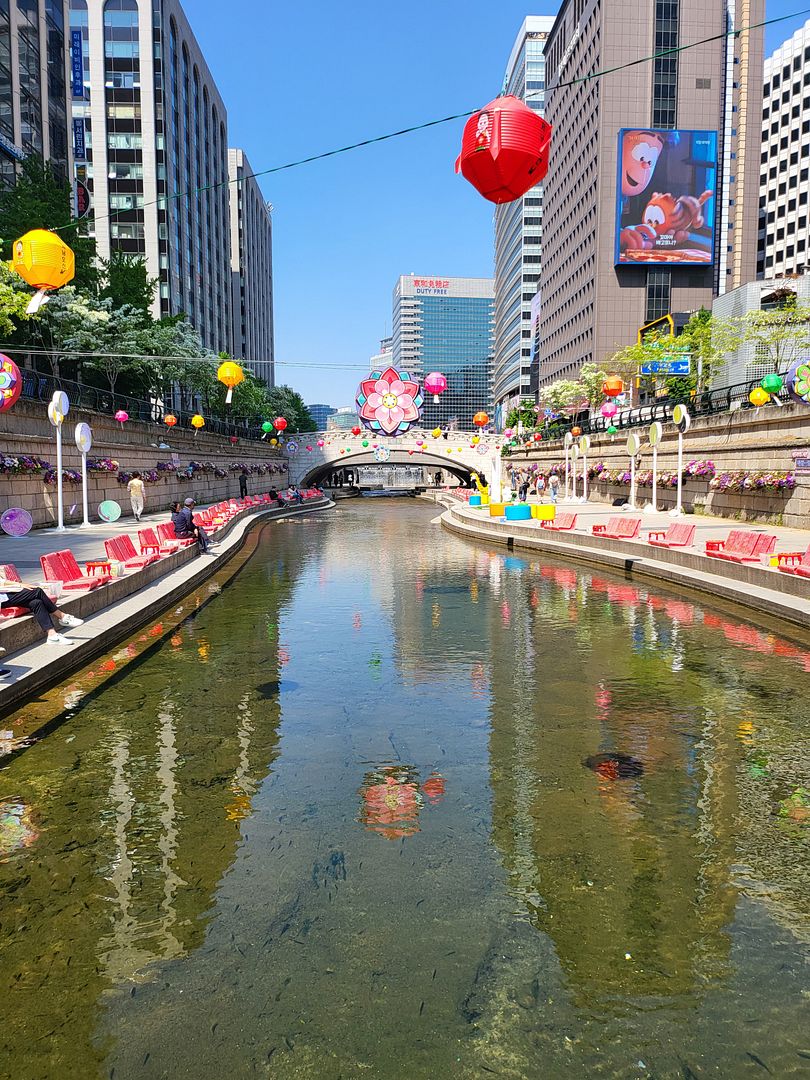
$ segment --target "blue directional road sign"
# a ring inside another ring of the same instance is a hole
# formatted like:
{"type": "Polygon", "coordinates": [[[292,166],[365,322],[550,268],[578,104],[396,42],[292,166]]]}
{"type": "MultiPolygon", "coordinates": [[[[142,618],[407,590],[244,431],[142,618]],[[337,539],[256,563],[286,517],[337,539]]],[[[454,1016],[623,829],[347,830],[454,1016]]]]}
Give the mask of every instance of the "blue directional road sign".
{"type": "Polygon", "coordinates": [[[681,358],[670,357],[640,365],[640,374],[646,376],[688,376],[690,373],[691,362],[689,356],[681,358]]]}

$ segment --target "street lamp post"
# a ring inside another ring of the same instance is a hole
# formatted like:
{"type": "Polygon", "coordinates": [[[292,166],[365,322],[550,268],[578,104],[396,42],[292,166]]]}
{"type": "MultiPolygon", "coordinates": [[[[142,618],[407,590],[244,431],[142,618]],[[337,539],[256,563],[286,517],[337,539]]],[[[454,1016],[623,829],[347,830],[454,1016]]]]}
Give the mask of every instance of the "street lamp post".
{"type": "Polygon", "coordinates": [[[683,436],[690,426],[691,418],[685,405],[678,403],[673,411],[673,420],[678,430],[678,456],[677,479],[677,491],[676,506],[673,512],[675,516],[680,516],[682,512],[683,464],[683,436]]]}
{"type": "Polygon", "coordinates": [[[640,447],[640,437],[635,433],[631,433],[628,437],[626,445],[626,450],[631,459],[630,463],[631,469],[631,488],[629,504],[631,509],[636,509],[636,460],[640,447]]]}
{"type": "Polygon", "coordinates": [[[653,450],[652,485],[652,489],[651,512],[657,512],[657,462],[658,446],[661,440],[663,432],[663,428],[661,423],[657,421],[652,423],[649,429],[649,442],[653,450]]]}

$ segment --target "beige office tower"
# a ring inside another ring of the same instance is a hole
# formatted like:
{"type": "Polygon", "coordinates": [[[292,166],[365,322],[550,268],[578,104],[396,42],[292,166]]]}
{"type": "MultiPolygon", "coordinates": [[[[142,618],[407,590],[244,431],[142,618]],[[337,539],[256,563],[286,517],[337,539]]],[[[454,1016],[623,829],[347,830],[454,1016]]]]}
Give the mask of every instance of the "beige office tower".
{"type": "Polygon", "coordinates": [[[753,279],[756,271],[763,52],[763,29],[745,29],[764,20],[764,0],[564,0],[546,44],[546,117],[554,128],[550,166],[544,185],[543,263],[541,268],[540,385],[575,375],[585,362],[603,363],[621,346],[635,340],[640,327],[666,315],[710,307],[714,297],[753,279]],[[712,38],[707,43],[595,77],[597,72],[712,38]]]}

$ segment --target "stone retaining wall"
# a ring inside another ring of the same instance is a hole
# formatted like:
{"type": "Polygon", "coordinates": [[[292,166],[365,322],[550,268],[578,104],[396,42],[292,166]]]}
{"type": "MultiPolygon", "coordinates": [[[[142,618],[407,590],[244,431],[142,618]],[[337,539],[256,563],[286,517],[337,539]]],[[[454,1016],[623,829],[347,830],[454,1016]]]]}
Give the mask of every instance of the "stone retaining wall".
{"type": "MultiPolygon", "coordinates": [[[[797,405],[779,408],[773,406],[695,419],[684,440],[684,463],[694,460],[712,460],[718,472],[792,472],[794,467],[793,451],[810,447],[810,408],[797,405]]],[[[712,491],[706,482],[691,480],[684,483],[683,496],[685,509],[738,520],[761,521],[793,527],[806,527],[810,518],[810,475],[799,475],[794,491],[774,495],[712,491]]],[[[602,460],[611,471],[630,468],[625,446],[628,429],[612,437],[602,434],[592,436],[588,460],[590,466],[602,460]]],[[[561,461],[564,453],[561,442],[538,445],[537,449],[515,451],[506,463],[519,469],[528,463],[547,468],[561,461]]],[[[664,424],[664,438],[658,452],[659,472],[674,472],[677,467],[677,434],[673,424],[664,424]]],[[[608,503],[618,498],[629,498],[629,486],[603,484],[589,480],[589,500],[608,503]]],[[[639,426],[633,430],[642,437],[639,469],[652,469],[652,450],[645,438],[647,429],[639,426]]],[[[658,488],[658,505],[665,510],[675,505],[676,491],[658,488]]],[[[637,504],[642,505],[651,499],[650,487],[637,487],[637,504]]],[[[578,463],[578,489],[581,493],[582,458],[578,463]]]]}
{"type": "MultiPolygon", "coordinates": [[[[238,462],[273,467],[276,471],[248,477],[248,494],[288,486],[286,455],[264,442],[240,439],[235,447],[223,436],[166,429],[130,420],[122,429],[110,417],[72,408],[63,426],[63,469],[81,470],[81,456],[75,446],[74,433],[76,423],[89,423],[93,432],[93,446],[88,457],[117,459],[122,472],[155,470],[158,462],[169,462],[176,453],[179,473],[166,473],[156,482],[146,484],[146,510],[165,509],[171,500],[192,497],[203,504],[239,495],[238,472],[230,472],[230,466],[238,462]],[[191,461],[208,462],[228,472],[226,478],[218,478],[211,472],[196,472],[190,479],[180,479],[191,461]]],[[[56,455],[55,433],[47,419],[45,404],[20,401],[7,413],[0,414],[0,455],[17,457],[20,453],[47,460],[55,467],[56,455]]],[[[0,513],[12,506],[25,508],[33,515],[35,528],[50,526],[56,523],[56,484],[46,485],[40,473],[0,473],[0,513]]],[[[126,486],[117,481],[117,472],[90,472],[87,479],[91,520],[98,520],[96,508],[100,502],[111,499],[120,503],[125,513],[130,512],[126,486]]],[[[63,499],[66,523],[82,521],[82,485],[65,482],[63,499]]]]}

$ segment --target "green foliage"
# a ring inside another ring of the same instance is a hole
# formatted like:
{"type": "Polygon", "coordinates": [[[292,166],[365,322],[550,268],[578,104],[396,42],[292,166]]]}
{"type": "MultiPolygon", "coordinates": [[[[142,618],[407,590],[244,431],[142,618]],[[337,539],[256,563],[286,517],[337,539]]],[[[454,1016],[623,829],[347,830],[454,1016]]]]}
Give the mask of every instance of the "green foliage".
{"type": "Polygon", "coordinates": [[[18,323],[30,319],[25,310],[31,297],[30,291],[22,289],[18,276],[11,271],[4,262],[0,262],[0,333],[5,341],[15,333],[18,323]]]}
{"type": "Polygon", "coordinates": [[[599,405],[603,400],[605,395],[602,388],[608,373],[594,363],[585,363],[578,373],[578,380],[584,391],[583,395],[592,409],[599,405]]]}
{"type": "Polygon", "coordinates": [[[583,386],[577,381],[563,379],[541,388],[539,394],[540,404],[556,413],[563,412],[584,399],[585,393],[583,386]]]}
{"type": "Polygon", "coordinates": [[[32,155],[23,160],[15,185],[11,187],[0,189],[0,254],[5,261],[11,258],[13,242],[33,228],[59,229],[59,236],[74,250],[76,269],[73,283],[77,288],[96,293],[98,283],[98,272],[95,262],[95,241],[87,237],[87,221],[73,219],[72,190],[69,182],[58,179],[51,165],[38,156],[32,155]]]}
{"type": "Polygon", "coordinates": [[[282,416],[288,421],[288,432],[308,432],[317,430],[316,425],[301,395],[288,386],[282,385],[267,390],[267,419],[273,419],[278,416],[282,416]]]}
{"type": "Polygon", "coordinates": [[[534,402],[530,399],[525,399],[520,402],[519,406],[511,409],[507,416],[505,427],[516,429],[518,424],[522,424],[523,428],[528,429],[534,428],[537,423],[537,415],[534,410],[534,402]]]}
{"type": "Polygon", "coordinates": [[[100,259],[101,266],[99,295],[101,299],[109,299],[114,307],[128,306],[147,315],[154,301],[158,278],[149,278],[145,257],[114,251],[109,260],[100,259]]]}
{"type": "Polygon", "coordinates": [[[753,344],[755,362],[770,364],[774,371],[783,371],[810,349],[810,305],[798,303],[794,294],[792,303],[786,298],[781,307],[749,312],[742,319],[743,340],[748,344],[753,344]]]}

